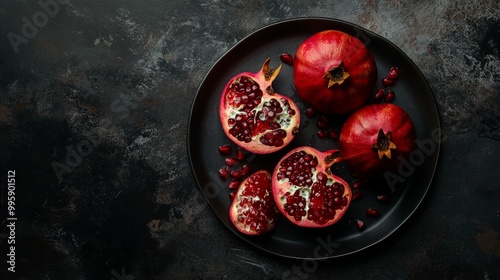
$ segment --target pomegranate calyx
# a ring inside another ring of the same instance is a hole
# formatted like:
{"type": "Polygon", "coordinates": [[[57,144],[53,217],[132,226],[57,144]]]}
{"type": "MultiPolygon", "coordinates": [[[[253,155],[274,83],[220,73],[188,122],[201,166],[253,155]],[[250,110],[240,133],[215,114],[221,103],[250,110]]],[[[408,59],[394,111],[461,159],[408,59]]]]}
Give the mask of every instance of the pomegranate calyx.
{"type": "Polygon", "coordinates": [[[334,66],[325,74],[323,78],[328,79],[328,88],[330,88],[336,84],[340,85],[349,77],[349,73],[345,70],[342,60],[339,65],[335,66],[334,66]]]}
{"type": "Polygon", "coordinates": [[[329,154],[326,157],[325,155],[324,161],[327,166],[332,166],[332,165],[341,161],[342,161],[342,157],[337,154],[339,154],[339,150],[335,149],[336,150],[331,150],[329,154]]]}
{"type": "Polygon", "coordinates": [[[377,142],[372,145],[372,149],[377,149],[379,160],[380,160],[385,156],[390,159],[392,158],[391,151],[392,149],[396,149],[397,148],[395,144],[391,141],[392,134],[390,131],[384,134],[383,130],[381,128],[378,133],[378,135],[377,142]]]}
{"type": "Polygon", "coordinates": [[[282,64],[279,65],[278,68],[275,69],[271,67],[269,67],[270,59],[271,58],[267,58],[262,67],[261,71],[266,81],[270,81],[272,82],[278,75],[282,67],[282,64]]]}

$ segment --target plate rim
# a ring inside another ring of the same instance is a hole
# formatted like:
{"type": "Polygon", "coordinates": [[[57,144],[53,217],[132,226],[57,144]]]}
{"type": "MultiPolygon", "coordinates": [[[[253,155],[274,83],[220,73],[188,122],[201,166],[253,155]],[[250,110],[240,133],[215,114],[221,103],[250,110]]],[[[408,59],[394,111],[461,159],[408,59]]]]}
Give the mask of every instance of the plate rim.
{"type": "Polygon", "coordinates": [[[187,151],[192,174],[197,184],[197,188],[201,193],[205,201],[210,207],[222,224],[241,239],[254,247],[273,255],[284,257],[289,259],[308,260],[324,260],[344,257],[359,253],[386,240],[402,227],[415,213],[420,208],[422,203],[427,196],[435,178],[441,151],[441,141],[436,142],[435,160],[432,167],[432,172],[428,178],[429,182],[425,185],[425,190],[420,198],[411,211],[395,226],[386,231],[381,238],[367,245],[351,251],[341,254],[329,255],[322,257],[306,257],[292,256],[275,252],[252,242],[247,236],[242,236],[236,229],[232,228],[224,222],[208,198],[204,193],[202,184],[196,172],[192,154],[191,139],[193,120],[193,114],[200,92],[213,69],[230,53],[249,38],[261,32],[279,25],[283,25],[292,22],[298,22],[302,21],[306,24],[309,22],[324,22],[328,24],[340,24],[352,27],[361,30],[369,35],[383,41],[388,44],[406,58],[407,62],[412,65],[422,80],[426,82],[423,84],[427,87],[433,102],[427,106],[432,106],[437,115],[436,118],[437,126],[433,129],[438,129],[442,134],[442,125],[441,116],[436,97],[427,79],[418,66],[399,46],[382,36],[355,23],[340,19],[325,17],[295,17],[273,22],[260,27],[244,36],[235,43],[215,60],[201,80],[192,99],[188,121],[187,132],[187,151]]]}

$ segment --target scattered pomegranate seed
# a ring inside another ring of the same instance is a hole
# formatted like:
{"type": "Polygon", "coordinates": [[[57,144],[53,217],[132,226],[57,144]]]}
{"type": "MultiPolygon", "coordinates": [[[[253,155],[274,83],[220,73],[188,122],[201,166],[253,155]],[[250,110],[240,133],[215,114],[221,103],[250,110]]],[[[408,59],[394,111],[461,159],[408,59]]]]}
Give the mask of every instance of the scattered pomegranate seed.
{"type": "Polygon", "coordinates": [[[384,100],[389,103],[394,101],[395,97],[395,95],[394,91],[388,91],[386,95],[384,100]]]}
{"type": "Polygon", "coordinates": [[[362,186],[363,182],[359,180],[355,181],[352,183],[352,188],[354,189],[358,189],[362,186]]]}
{"type": "Polygon", "coordinates": [[[231,176],[232,177],[236,179],[240,179],[242,176],[241,172],[237,170],[231,170],[230,174],[231,176]]]}
{"type": "Polygon", "coordinates": [[[332,130],[329,132],[329,137],[333,140],[337,140],[338,138],[338,133],[332,130]]]}
{"type": "Polygon", "coordinates": [[[384,78],[383,80],[382,78],[382,85],[385,87],[393,86],[395,84],[395,80],[393,79],[388,78],[384,78]]]}
{"type": "Polygon", "coordinates": [[[377,210],[373,208],[368,208],[366,212],[366,215],[370,217],[378,217],[380,216],[380,212],[377,210]]]}
{"type": "Polygon", "coordinates": [[[306,116],[310,118],[314,117],[315,113],[315,109],[310,107],[306,109],[305,114],[306,116]]]}
{"type": "Polygon", "coordinates": [[[229,178],[230,174],[228,169],[230,169],[226,166],[222,166],[224,167],[221,167],[218,171],[219,178],[222,180],[227,180],[229,178]]]}
{"type": "Polygon", "coordinates": [[[224,144],[226,145],[220,145],[218,149],[220,154],[224,155],[228,155],[232,153],[232,147],[228,144],[224,144]]]}
{"type": "Polygon", "coordinates": [[[382,202],[380,203],[385,203],[390,201],[390,196],[386,194],[383,194],[379,195],[376,197],[377,201],[382,202]]]}
{"type": "Polygon", "coordinates": [[[328,124],[320,120],[318,120],[316,124],[319,129],[324,130],[328,129],[328,124]]]}
{"type": "Polygon", "coordinates": [[[249,173],[251,169],[250,165],[246,164],[244,164],[241,169],[241,172],[240,172],[242,176],[244,176],[248,174],[249,174],[249,173]]]}
{"type": "Polygon", "coordinates": [[[359,199],[363,196],[363,192],[359,190],[356,190],[358,191],[354,191],[352,194],[352,196],[351,200],[354,201],[358,200],[359,199]]]}
{"type": "Polygon", "coordinates": [[[327,137],[327,133],[325,131],[321,130],[316,133],[317,137],[321,139],[325,139],[327,137]]]}
{"type": "Polygon", "coordinates": [[[231,157],[227,157],[225,160],[225,163],[229,166],[235,166],[237,164],[238,160],[235,158],[231,157]]]}
{"type": "Polygon", "coordinates": [[[360,231],[364,231],[365,227],[365,225],[363,221],[359,219],[357,219],[356,222],[356,226],[358,230],[358,231],[362,232],[360,231]]]}
{"type": "Polygon", "coordinates": [[[382,101],[385,95],[385,89],[381,88],[380,87],[374,97],[376,101],[382,101]]]}
{"type": "Polygon", "coordinates": [[[279,57],[282,62],[289,65],[293,65],[293,59],[292,55],[291,55],[287,53],[281,53],[279,57]]]}
{"type": "Polygon", "coordinates": [[[230,190],[231,189],[237,189],[239,187],[240,183],[240,181],[238,180],[231,180],[231,181],[228,186],[230,190]]]}
{"type": "Polygon", "coordinates": [[[229,197],[230,201],[233,201],[236,195],[236,192],[231,192],[230,194],[229,192],[229,197]]]}
{"type": "Polygon", "coordinates": [[[393,80],[397,78],[398,76],[399,71],[398,67],[391,67],[390,72],[389,70],[388,78],[393,79],[393,80]]]}
{"type": "Polygon", "coordinates": [[[245,152],[242,148],[238,148],[237,150],[236,157],[239,161],[241,161],[245,160],[246,156],[246,150],[245,152]]]}

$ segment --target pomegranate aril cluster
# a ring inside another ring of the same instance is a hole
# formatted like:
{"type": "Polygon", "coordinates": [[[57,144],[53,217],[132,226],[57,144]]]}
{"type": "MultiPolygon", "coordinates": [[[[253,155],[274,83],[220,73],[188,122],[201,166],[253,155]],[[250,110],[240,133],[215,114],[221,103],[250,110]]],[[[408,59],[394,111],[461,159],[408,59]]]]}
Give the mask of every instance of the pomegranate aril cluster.
{"type": "Polygon", "coordinates": [[[394,66],[389,71],[386,77],[381,80],[382,88],[379,88],[376,93],[374,97],[375,101],[381,102],[383,101],[389,103],[393,102],[395,98],[395,93],[393,90],[387,89],[395,85],[397,79],[399,74],[399,68],[394,66]]]}
{"type": "MultiPolygon", "coordinates": [[[[225,144],[218,147],[218,150],[221,155],[226,156],[224,159],[225,164],[218,170],[218,175],[220,179],[224,181],[228,181],[228,189],[237,189],[245,176],[250,174],[251,168],[249,164],[246,161],[248,154],[249,153],[238,147],[235,149],[229,144],[225,144]]],[[[235,194],[230,194],[230,197],[233,198],[235,194]]]]}
{"type": "Polygon", "coordinates": [[[273,199],[269,194],[268,187],[269,179],[265,178],[263,174],[258,177],[249,177],[246,188],[241,195],[242,199],[239,202],[240,209],[244,209],[238,216],[238,221],[253,230],[258,232],[269,227],[269,222],[268,217],[272,217],[278,211],[273,199]]]}
{"type": "MultiPolygon", "coordinates": [[[[319,129],[316,133],[317,137],[321,139],[331,139],[335,141],[338,139],[338,133],[331,127],[331,123],[329,118],[325,115],[320,115],[316,121],[316,127],[319,129]]],[[[310,107],[308,107],[305,111],[305,115],[309,118],[313,118],[316,114],[315,109],[310,107]]]]}
{"type": "MultiPolygon", "coordinates": [[[[356,201],[362,198],[364,194],[362,190],[362,186],[367,182],[360,180],[355,180],[351,185],[352,192],[352,196],[351,201],[356,201]]],[[[365,212],[366,217],[371,218],[379,218],[381,215],[380,211],[374,207],[368,207],[365,212]]],[[[361,219],[359,218],[355,220],[355,225],[359,232],[363,232],[366,228],[366,223],[361,219]]],[[[376,200],[381,203],[386,203],[390,201],[390,195],[385,193],[376,196],[376,200]]]]}
{"type": "Polygon", "coordinates": [[[315,221],[318,224],[323,224],[330,220],[334,219],[336,215],[336,211],[347,206],[347,198],[343,196],[344,192],[344,187],[342,184],[335,182],[328,186],[326,175],[322,173],[317,173],[318,181],[314,183],[311,189],[309,210],[307,219],[315,221]]]}

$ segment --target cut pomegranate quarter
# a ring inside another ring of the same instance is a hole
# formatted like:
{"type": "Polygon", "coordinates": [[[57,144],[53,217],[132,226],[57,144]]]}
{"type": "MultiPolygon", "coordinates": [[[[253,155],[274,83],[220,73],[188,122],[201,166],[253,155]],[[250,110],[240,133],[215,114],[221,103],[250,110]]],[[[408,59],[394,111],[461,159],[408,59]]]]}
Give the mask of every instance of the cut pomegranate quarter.
{"type": "Polygon", "coordinates": [[[230,219],[235,227],[241,232],[248,235],[256,235],[263,234],[272,230],[275,226],[280,214],[273,199],[271,189],[271,175],[268,171],[260,170],[251,175],[242,182],[235,196],[229,211],[230,219]]]}

